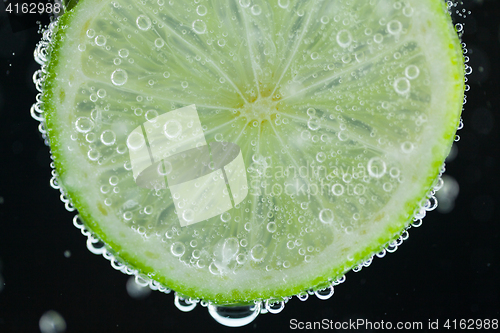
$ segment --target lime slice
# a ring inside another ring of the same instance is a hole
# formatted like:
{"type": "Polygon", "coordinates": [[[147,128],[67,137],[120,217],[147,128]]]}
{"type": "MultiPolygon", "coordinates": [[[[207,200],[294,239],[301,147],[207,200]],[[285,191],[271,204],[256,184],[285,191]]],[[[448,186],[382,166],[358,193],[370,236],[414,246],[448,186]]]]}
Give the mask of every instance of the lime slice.
{"type": "Polygon", "coordinates": [[[57,182],[92,235],[103,242],[115,265],[124,264],[155,285],[171,288],[181,295],[218,304],[247,304],[257,300],[281,299],[310,290],[320,290],[342,280],[344,273],[370,259],[401,236],[415,218],[423,215],[453,141],[462,110],[464,78],[462,49],[443,0],[262,1],[179,1],[83,0],[62,16],[46,36],[50,41],[43,83],[43,118],[57,172],[57,182]]]}

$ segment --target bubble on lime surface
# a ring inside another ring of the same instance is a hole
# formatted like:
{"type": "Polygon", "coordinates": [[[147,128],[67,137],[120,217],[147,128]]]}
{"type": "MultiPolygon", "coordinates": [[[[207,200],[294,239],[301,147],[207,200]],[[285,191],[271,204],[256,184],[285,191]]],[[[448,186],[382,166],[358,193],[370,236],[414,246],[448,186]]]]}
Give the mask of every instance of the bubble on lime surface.
{"type": "Polygon", "coordinates": [[[136,24],[139,29],[145,31],[149,30],[151,27],[151,19],[147,16],[143,14],[142,14],[138,16],[136,20],[136,24]]]}
{"type": "Polygon", "coordinates": [[[127,72],[125,70],[121,69],[116,69],[111,75],[111,81],[114,85],[119,86],[123,85],[127,82],[128,76],[127,72]]]}
{"type": "Polygon", "coordinates": [[[196,19],[198,20],[193,21],[192,25],[193,31],[197,33],[198,34],[203,34],[206,32],[207,26],[206,28],[206,24],[203,20],[199,19],[196,19]]]}

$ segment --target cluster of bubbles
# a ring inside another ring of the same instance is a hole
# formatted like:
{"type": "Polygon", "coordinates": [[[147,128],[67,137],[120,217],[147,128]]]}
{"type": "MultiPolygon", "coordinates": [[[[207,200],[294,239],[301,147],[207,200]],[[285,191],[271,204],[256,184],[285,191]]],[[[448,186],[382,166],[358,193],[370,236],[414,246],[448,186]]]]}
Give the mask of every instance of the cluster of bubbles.
{"type": "Polygon", "coordinates": [[[419,75],[420,73],[420,69],[415,65],[410,65],[406,67],[404,72],[405,76],[403,77],[399,77],[394,80],[393,86],[395,91],[400,95],[401,95],[405,96],[409,94],[411,89],[411,80],[412,80],[416,79],[419,75]]]}

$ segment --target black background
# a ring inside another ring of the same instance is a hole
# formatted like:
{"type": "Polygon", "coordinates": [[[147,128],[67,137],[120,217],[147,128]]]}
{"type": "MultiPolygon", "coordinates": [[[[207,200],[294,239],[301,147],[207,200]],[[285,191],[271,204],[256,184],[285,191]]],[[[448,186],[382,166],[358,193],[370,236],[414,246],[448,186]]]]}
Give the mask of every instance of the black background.
{"type": "Polygon", "coordinates": [[[371,266],[358,273],[348,273],[346,282],[335,288],[335,295],[325,302],[311,296],[305,303],[293,297],[281,313],[261,315],[252,324],[240,329],[227,328],[217,324],[201,306],[188,313],[180,312],[173,304],[173,296],[155,292],[141,300],[130,298],[125,288],[128,276],[112,269],[106,260],[87,251],[84,237],[72,224],[73,213],[67,212],[59,199],[59,192],[50,187],[49,149],[45,146],[37,129],[38,122],[31,118],[29,111],[37,93],[32,82],[32,75],[38,66],[33,59],[33,51],[40,37],[37,27],[13,27],[0,3],[0,295],[0,332],[39,332],[38,323],[43,312],[54,309],[64,317],[68,332],[117,332],[238,331],[288,331],[293,317],[299,321],[318,321],[324,318],[337,321],[361,318],[373,321],[422,321],[426,327],[428,320],[439,319],[441,324],[447,319],[500,319],[499,294],[500,271],[499,262],[499,142],[500,8],[496,0],[465,1],[465,8],[473,13],[459,22],[466,23],[463,40],[467,45],[473,73],[468,77],[470,86],[463,116],[465,127],[458,133],[462,139],[456,144],[458,156],[447,164],[447,173],[458,181],[461,189],[453,210],[446,214],[435,211],[429,213],[421,227],[410,229],[410,237],[396,252],[381,259],[376,258],[371,266]],[[71,252],[69,259],[64,256],[65,250],[71,252]]]}

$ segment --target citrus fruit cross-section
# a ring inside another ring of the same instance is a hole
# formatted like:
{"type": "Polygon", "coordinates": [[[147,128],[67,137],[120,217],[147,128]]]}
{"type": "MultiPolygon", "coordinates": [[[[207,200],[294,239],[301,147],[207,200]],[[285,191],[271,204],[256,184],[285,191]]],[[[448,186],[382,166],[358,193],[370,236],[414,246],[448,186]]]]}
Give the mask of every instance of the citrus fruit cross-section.
{"type": "Polygon", "coordinates": [[[331,0],[303,1],[215,0],[211,1],[125,0],[82,0],[52,25],[46,36],[41,79],[42,97],[37,107],[55,164],[56,181],[93,237],[103,242],[108,254],[143,277],[185,296],[217,304],[246,304],[261,300],[279,300],[311,290],[320,290],[341,279],[346,272],[371,258],[397,239],[421,212],[439,181],[440,171],[453,142],[461,114],[464,89],[464,66],[461,46],[444,0],[331,0]]]}

